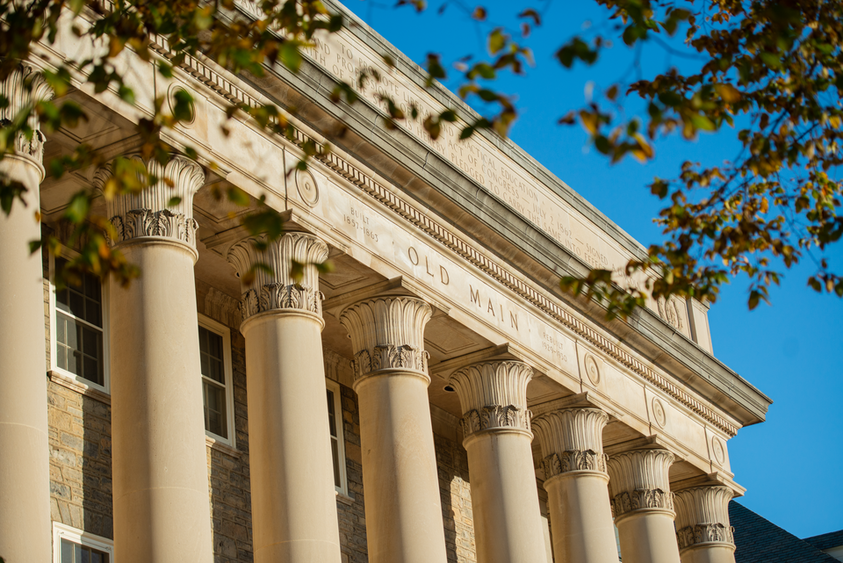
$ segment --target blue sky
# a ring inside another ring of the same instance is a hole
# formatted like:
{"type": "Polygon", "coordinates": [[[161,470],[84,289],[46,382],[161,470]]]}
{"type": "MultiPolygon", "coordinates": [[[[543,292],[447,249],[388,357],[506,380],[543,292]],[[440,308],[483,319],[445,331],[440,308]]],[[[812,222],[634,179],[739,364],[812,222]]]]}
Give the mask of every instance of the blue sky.
{"type": "MultiPolygon", "coordinates": [[[[772,291],[772,306],[747,311],[745,282],[737,280],[724,289],[709,315],[715,356],[774,400],[765,423],[744,429],[728,444],[735,479],[749,490],[739,502],[801,538],[843,528],[843,372],[843,299],[815,294],[804,283],[812,268],[807,263],[787,273],[782,286],[772,291]]],[[[480,3],[489,9],[489,21],[511,27],[515,15],[526,7],[544,8],[544,23],[526,42],[535,52],[537,64],[525,77],[500,80],[496,87],[518,96],[519,119],[510,133],[514,141],[644,245],[660,240],[660,229],[651,222],[661,206],[645,186],[655,176],[673,178],[683,160],[692,160],[712,163],[737,156],[737,147],[729,131],[690,142],[673,139],[656,145],[657,157],[645,165],[630,159],[613,166],[593,149],[586,148],[587,136],[581,128],[556,126],[556,121],[570,109],[582,107],[590,83],[596,91],[621,77],[629,70],[631,52],[619,41],[595,67],[577,65],[573,71],[563,69],[552,57],[559,45],[570,36],[605,21],[605,11],[589,0],[552,3],[538,0],[532,3],[492,1],[480,3]]],[[[459,4],[450,2],[443,16],[436,14],[442,0],[432,0],[426,14],[418,15],[408,7],[394,9],[392,1],[345,0],[345,5],[416,62],[424,62],[427,52],[438,52],[447,64],[467,54],[483,52],[481,33],[492,28],[473,25],[459,4]]],[[[672,56],[653,44],[644,49],[640,71],[647,77],[675,65],[685,69],[698,63],[692,59],[672,56]]],[[[832,264],[843,265],[843,248],[836,248],[831,254],[832,264]]]]}

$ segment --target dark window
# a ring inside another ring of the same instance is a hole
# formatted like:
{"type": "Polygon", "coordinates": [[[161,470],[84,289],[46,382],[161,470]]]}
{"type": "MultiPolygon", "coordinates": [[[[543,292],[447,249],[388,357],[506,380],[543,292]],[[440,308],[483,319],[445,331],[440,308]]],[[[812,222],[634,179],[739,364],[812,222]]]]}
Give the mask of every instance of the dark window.
{"type": "Polygon", "coordinates": [[[337,427],[338,423],[335,406],[334,392],[331,390],[327,390],[327,395],[329,419],[329,425],[331,440],[331,445],[333,460],[333,468],[335,487],[342,488],[341,482],[338,434],[337,427]]]}
{"type": "Polygon", "coordinates": [[[110,563],[110,559],[108,554],[104,552],[85,546],[77,544],[66,539],[61,539],[61,563],[110,563]]]}
{"type": "Polygon", "coordinates": [[[201,370],[203,382],[203,392],[205,423],[206,430],[223,438],[227,438],[227,419],[223,340],[222,336],[200,326],[199,331],[201,370]]]}

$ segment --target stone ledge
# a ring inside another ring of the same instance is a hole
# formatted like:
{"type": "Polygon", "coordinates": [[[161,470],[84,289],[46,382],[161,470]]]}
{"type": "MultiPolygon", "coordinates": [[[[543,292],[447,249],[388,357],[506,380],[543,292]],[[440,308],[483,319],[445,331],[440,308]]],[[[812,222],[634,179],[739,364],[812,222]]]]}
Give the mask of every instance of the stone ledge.
{"type": "Polygon", "coordinates": [[[238,459],[242,456],[242,452],[231,446],[206,435],[205,438],[206,446],[227,455],[238,459]]]}
{"type": "Polygon", "coordinates": [[[93,385],[89,385],[58,370],[50,370],[46,373],[52,382],[77,392],[84,396],[88,397],[110,406],[111,404],[111,398],[110,394],[93,385]]]}

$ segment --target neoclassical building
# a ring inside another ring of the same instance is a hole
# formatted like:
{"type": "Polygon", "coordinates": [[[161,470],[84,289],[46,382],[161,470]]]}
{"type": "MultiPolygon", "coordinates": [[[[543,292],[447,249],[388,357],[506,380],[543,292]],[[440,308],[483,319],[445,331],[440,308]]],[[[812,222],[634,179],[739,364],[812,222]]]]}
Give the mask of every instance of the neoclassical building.
{"type": "MultiPolygon", "coordinates": [[[[618,268],[645,249],[513,143],[481,133],[462,143],[452,127],[432,143],[415,123],[389,131],[378,117],[377,89],[430,112],[453,106],[466,116],[471,111],[442,87],[425,89],[423,71],[342,7],[330,4],[357,24],[318,42],[296,75],[275,66],[262,78],[232,75],[205,59],[189,58],[168,81],[127,49],[118,60],[136,94],[137,106],[126,105],[112,90],[95,95],[86,84],[69,93],[91,116],[76,127],[17,141],[17,154],[3,159],[2,170],[28,185],[27,204],[0,218],[0,552],[6,563],[288,562],[293,563],[617,563],[619,549],[624,563],[727,563],[735,560],[727,503],[744,492],[730,469],[728,443],[740,428],[763,421],[770,400],[713,356],[705,303],[657,301],[627,320],[606,321],[599,306],[560,292],[559,278],[591,267],[618,268]],[[110,219],[118,234],[115,243],[143,272],[128,288],[91,277],[58,292],[51,280],[62,259],[27,252],[40,229],[62,236],[61,215],[72,193],[106,185],[109,166],[51,178],[41,163],[87,142],[109,155],[131,154],[140,144],[133,125],[150,113],[156,97],[170,98],[181,88],[195,97],[193,122],[163,134],[174,153],[166,167],[148,165],[175,183],[98,204],[95,212],[110,219]],[[213,196],[234,186],[285,215],[288,232],[260,253],[239,222],[248,210],[213,196]],[[257,105],[268,101],[298,109],[296,142],[267,134],[241,114],[221,128],[230,102],[257,105]],[[333,85],[370,65],[385,75],[351,108],[330,101],[333,85]],[[323,143],[340,120],[349,131],[304,171],[290,172],[307,140],[323,143]],[[197,149],[197,161],[175,154],[185,144],[197,149]],[[291,276],[292,260],[306,265],[301,280],[291,276]],[[312,265],[328,259],[335,269],[323,275],[312,265]],[[383,54],[397,61],[395,71],[384,67],[383,54]],[[273,266],[246,276],[257,262],[273,266]]],[[[3,118],[26,101],[20,85],[56,60],[91,52],[65,27],[55,44],[39,48],[1,87],[12,103],[3,118]]],[[[240,17],[255,17],[254,5],[241,0],[240,17]]],[[[49,97],[50,91],[35,77],[34,96],[49,97]]],[[[155,56],[170,57],[166,43],[158,43],[155,56]]]]}

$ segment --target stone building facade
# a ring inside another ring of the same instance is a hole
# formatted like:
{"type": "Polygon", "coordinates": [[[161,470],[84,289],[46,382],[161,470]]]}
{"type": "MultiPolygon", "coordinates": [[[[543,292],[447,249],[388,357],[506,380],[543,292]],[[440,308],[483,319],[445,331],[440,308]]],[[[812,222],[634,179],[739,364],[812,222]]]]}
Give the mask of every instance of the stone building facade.
{"type": "MultiPolygon", "coordinates": [[[[450,127],[437,143],[427,140],[415,124],[389,131],[378,124],[377,87],[430,112],[446,105],[470,113],[454,95],[438,87],[426,90],[420,70],[359,20],[356,25],[319,41],[297,75],[275,66],[262,78],[232,75],[205,60],[189,58],[168,81],[127,50],[121,56],[138,103],[129,108],[110,90],[96,96],[82,85],[67,95],[85,107],[92,119],[45,137],[39,132],[0,163],[4,172],[28,185],[28,206],[0,219],[0,547],[5,562],[201,562],[452,563],[618,562],[618,544],[624,562],[734,562],[728,502],[743,493],[730,469],[727,442],[744,426],[761,422],[771,401],[713,357],[705,304],[694,301],[654,302],[627,321],[605,321],[598,306],[560,293],[558,276],[596,266],[615,269],[643,248],[512,143],[482,133],[461,144],[450,127]],[[116,228],[116,244],[143,272],[128,288],[91,279],[59,291],[52,282],[57,259],[26,252],[40,229],[63,232],[59,219],[70,193],[103,187],[112,173],[108,166],[55,178],[46,175],[41,160],[63,154],[85,141],[110,154],[131,154],[139,142],[132,129],[159,96],[170,97],[183,88],[194,96],[194,121],[164,134],[167,144],[197,148],[198,162],[174,153],[166,166],[144,163],[175,183],[96,204],[116,228]],[[349,132],[305,171],[289,172],[309,139],[321,144],[340,118],[330,97],[333,81],[367,65],[378,66],[386,54],[398,65],[341,116],[349,132]],[[290,230],[261,253],[239,224],[245,210],[215,198],[213,192],[234,187],[284,213],[290,230]],[[233,101],[254,105],[269,101],[299,108],[296,142],[263,133],[242,115],[228,122],[229,136],[220,134],[225,105],[233,101]],[[291,260],[305,264],[302,280],[292,279],[291,260]],[[329,258],[333,272],[321,275],[313,264],[329,258]],[[41,210],[42,224],[32,222],[32,208],[41,210]]],[[[35,96],[51,95],[36,75],[54,59],[83,49],[67,28],[52,47],[41,46],[2,86],[13,105],[22,103],[22,80],[36,80],[35,96]]],[[[237,17],[254,17],[254,5],[242,0],[237,17]]]]}

